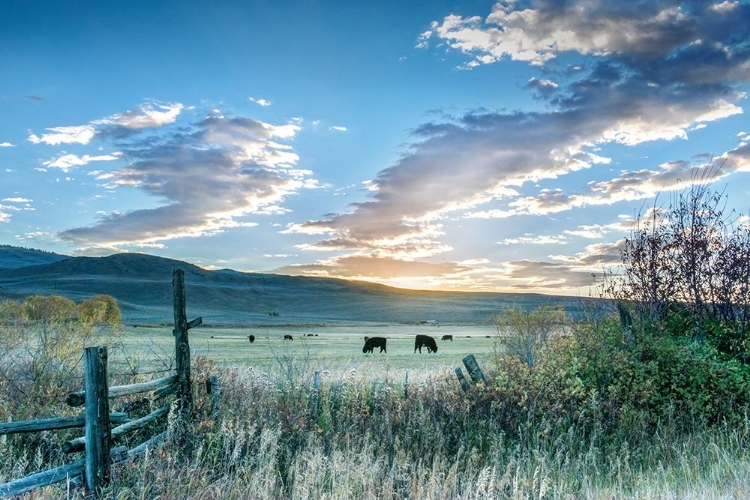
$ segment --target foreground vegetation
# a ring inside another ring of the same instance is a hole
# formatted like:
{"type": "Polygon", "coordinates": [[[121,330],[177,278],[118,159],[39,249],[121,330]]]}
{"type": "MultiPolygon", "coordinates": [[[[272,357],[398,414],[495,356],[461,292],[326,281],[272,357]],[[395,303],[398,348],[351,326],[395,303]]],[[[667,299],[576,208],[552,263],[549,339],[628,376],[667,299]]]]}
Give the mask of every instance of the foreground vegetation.
{"type": "MultiPolygon", "coordinates": [[[[218,364],[202,354],[194,359],[195,418],[189,428],[171,429],[188,441],[179,447],[169,440],[142,457],[116,465],[105,499],[417,498],[421,499],[570,498],[747,498],[750,494],[750,371],[747,361],[750,310],[741,291],[748,282],[749,260],[733,260],[750,246],[746,227],[724,237],[714,205],[695,203],[698,192],[687,199],[701,216],[692,226],[660,224],[637,231],[625,247],[623,280],[614,288],[608,281],[602,289],[618,291],[572,320],[556,308],[499,312],[493,351],[485,370],[488,381],[463,391],[450,371],[429,371],[410,385],[384,370],[353,371],[345,362],[325,375],[317,395],[313,389],[311,360],[301,353],[278,352],[274,362],[262,367],[218,364]],[[222,380],[219,413],[202,383],[211,374],[222,380]]],[[[62,414],[61,398],[35,399],[29,396],[60,394],[79,388],[69,377],[45,376],[19,390],[18,375],[28,366],[55,366],[58,374],[76,373],[77,357],[38,347],[40,331],[49,339],[72,325],[73,318],[46,323],[17,313],[6,315],[1,340],[12,343],[14,370],[0,375],[0,418],[17,420],[33,415],[62,414]]],[[[64,432],[0,438],[0,482],[70,460],[59,453],[64,432]]],[[[38,490],[32,498],[82,498],[84,493],[67,483],[38,490]]],[[[136,369],[112,377],[135,378],[136,369]]],[[[79,306],[75,321],[87,324],[79,306]]],[[[6,304],[5,311],[24,311],[18,307],[6,304]]]]}
{"type": "MultiPolygon", "coordinates": [[[[326,374],[320,386],[317,416],[313,411],[310,360],[301,355],[283,356],[263,369],[237,366],[218,367],[202,355],[194,360],[195,424],[189,431],[191,450],[186,457],[170,441],[144,456],[115,467],[111,486],[103,498],[132,499],[173,498],[432,498],[741,498],[750,492],[750,419],[746,416],[749,374],[740,362],[723,360],[709,347],[667,337],[652,337],[633,351],[624,343],[619,318],[613,314],[570,326],[570,333],[537,345],[534,366],[501,349],[509,335],[496,338],[498,349],[487,372],[488,384],[462,391],[451,373],[434,372],[405,388],[403,379],[378,370],[358,372],[345,366],[326,374]],[[221,379],[221,416],[217,417],[202,381],[209,373],[221,379]]],[[[60,444],[71,435],[62,432],[0,438],[0,482],[72,460],[60,454],[60,444]]],[[[53,383],[47,390],[57,398],[26,400],[4,380],[0,416],[4,420],[71,412],[61,404],[65,391],[79,388],[80,380],[68,387],[53,383]]],[[[30,498],[83,498],[83,491],[61,484],[36,491],[30,498]]],[[[531,322],[548,312],[542,310],[525,315],[531,322]]]]}

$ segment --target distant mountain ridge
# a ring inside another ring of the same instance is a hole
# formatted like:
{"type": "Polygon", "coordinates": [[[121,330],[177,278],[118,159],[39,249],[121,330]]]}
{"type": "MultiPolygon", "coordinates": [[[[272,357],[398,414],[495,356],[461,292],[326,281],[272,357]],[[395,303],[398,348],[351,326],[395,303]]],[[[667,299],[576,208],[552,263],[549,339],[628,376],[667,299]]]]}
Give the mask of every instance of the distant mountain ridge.
{"type": "Polygon", "coordinates": [[[17,299],[36,294],[57,294],[69,297],[77,302],[96,294],[108,294],[118,299],[125,323],[171,323],[173,318],[172,299],[172,277],[174,269],[183,269],[185,276],[188,317],[202,316],[205,324],[327,324],[347,322],[410,323],[431,320],[446,324],[489,324],[503,307],[533,308],[541,304],[560,304],[569,309],[581,306],[578,298],[526,294],[444,292],[405,290],[367,282],[357,282],[337,279],[240,272],[228,269],[211,271],[182,261],[138,253],[115,254],[105,257],[72,257],[16,247],[0,246],[0,300],[17,299]]]}
{"type": "Polygon", "coordinates": [[[0,269],[15,269],[15,268],[45,264],[67,259],[69,257],[50,252],[34,249],[25,248],[6,245],[0,245],[0,269]]]}

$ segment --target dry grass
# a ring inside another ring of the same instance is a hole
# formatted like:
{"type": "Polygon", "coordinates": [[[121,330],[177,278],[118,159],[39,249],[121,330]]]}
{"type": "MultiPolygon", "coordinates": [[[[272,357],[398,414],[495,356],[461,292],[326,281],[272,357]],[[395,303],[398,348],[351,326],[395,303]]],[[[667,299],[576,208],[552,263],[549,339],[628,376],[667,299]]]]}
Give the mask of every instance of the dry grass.
{"type": "MultiPolygon", "coordinates": [[[[312,415],[312,376],[309,358],[289,354],[262,369],[235,366],[220,369],[203,357],[194,362],[196,398],[193,454],[185,460],[169,442],[140,457],[114,466],[111,486],[101,496],[110,499],[453,499],[581,499],[746,498],[750,492],[750,421],[731,427],[700,428],[686,437],[665,423],[646,445],[632,446],[624,440],[616,450],[597,439],[595,430],[570,426],[561,430],[540,422],[519,422],[517,429],[502,428],[499,409],[482,407],[482,390],[461,391],[449,374],[442,373],[413,378],[406,396],[401,375],[395,377],[384,368],[358,371],[345,366],[325,373],[320,387],[318,416],[312,415]],[[221,422],[214,421],[211,397],[205,394],[201,377],[209,373],[221,376],[221,422]]],[[[19,448],[15,437],[0,437],[0,482],[48,467],[44,453],[29,447],[19,448]]],[[[82,491],[62,482],[25,496],[36,499],[84,498],[82,491]]],[[[60,442],[47,435],[48,451],[60,442]]]]}

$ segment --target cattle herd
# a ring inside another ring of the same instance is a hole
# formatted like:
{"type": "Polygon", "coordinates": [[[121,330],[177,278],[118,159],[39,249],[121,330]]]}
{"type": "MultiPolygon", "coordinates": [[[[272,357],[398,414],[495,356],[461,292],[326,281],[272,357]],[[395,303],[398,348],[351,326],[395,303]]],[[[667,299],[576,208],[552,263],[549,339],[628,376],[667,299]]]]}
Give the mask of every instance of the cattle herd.
{"type": "MultiPolygon", "coordinates": [[[[362,353],[373,353],[375,348],[380,348],[380,353],[387,353],[386,347],[387,339],[383,337],[372,337],[364,336],[365,343],[362,349],[362,353]]],[[[438,347],[434,337],[426,335],[416,335],[415,339],[414,352],[418,351],[421,353],[423,347],[427,348],[427,352],[430,353],[437,352],[438,347]]],[[[444,335],[441,340],[448,340],[452,341],[452,335],[444,335]]]]}
{"type": "MultiPolygon", "coordinates": [[[[422,352],[422,347],[426,348],[428,353],[433,353],[438,351],[438,347],[434,337],[427,335],[416,335],[414,347],[414,352],[422,352]]],[[[386,345],[388,340],[383,337],[374,337],[364,336],[365,343],[362,349],[362,353],[374,353],[374,349],[379,348],[381,353],[387,353],[386,345]]],[[[441,341],[453,341],[453,335],[448,334],[441,337],[441,341]]],[[[251,344],[255,342],[255,335],[248,335],[247,338],[251,344]]],[[[283,340],[293,340],[293,336],[287,334],[283,336],[283,340]]],[[[317,336],[317,334],[308,334],[305,336],[317,336]]]]}

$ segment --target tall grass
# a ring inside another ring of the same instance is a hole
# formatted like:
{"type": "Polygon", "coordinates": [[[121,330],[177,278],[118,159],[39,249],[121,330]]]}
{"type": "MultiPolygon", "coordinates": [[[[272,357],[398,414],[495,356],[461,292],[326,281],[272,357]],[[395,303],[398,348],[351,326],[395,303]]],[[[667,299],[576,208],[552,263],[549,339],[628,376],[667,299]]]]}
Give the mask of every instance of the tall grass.
{"type": "MultiPolygon", "coordinates": [[[[613,427],[612,409],[597,394],[574,392],[580,399],[576,408],[564,389],[570,385],[554,378],[558,364],[546,365],[542,355],[538,371],[522,371],[517,365],[499,365],[486,371],[491,384],[462,391],[452,373],[433,373],[407,386],[383,372],[358,373],[350,369],[322,373],[317,414],[313,415],[311,374],[305,357],[283,356],[274,371],[240,367],[219,368],[201,356],[194,361],[195,417],[191,431],[192,453],[185,458],[169,440],[140,457],[113,466],[111,485],[101,495],[109,499],[479,499],[744,498],[750,491],[750,419],[742,412],[723,423],[699,422],[687,432],[681,415],[665,413],[655,425],[639,425],[632,419],[613,427]],[[205,393],[202,376],[218,375],[221,382],[221,419],[215,419],[211,396],[205,393]],[[560,394],[569,398],[558,407],[554,404],[560,394]],[[621,432],[626,424],[633,432],[621,432]]],[[[42,433],[48,441],[42,449],[22,445],[15,436],[0,437],[0,481],[7,481],[48,467],[48,460],[61,441],[52,433],[42,433]]],[[[84,498],[84,492],[64,482],[26,495],[35,499],[84,498]]],[[[12,403],[6,400],[6,416],[13,417],[12,403]]]]}

